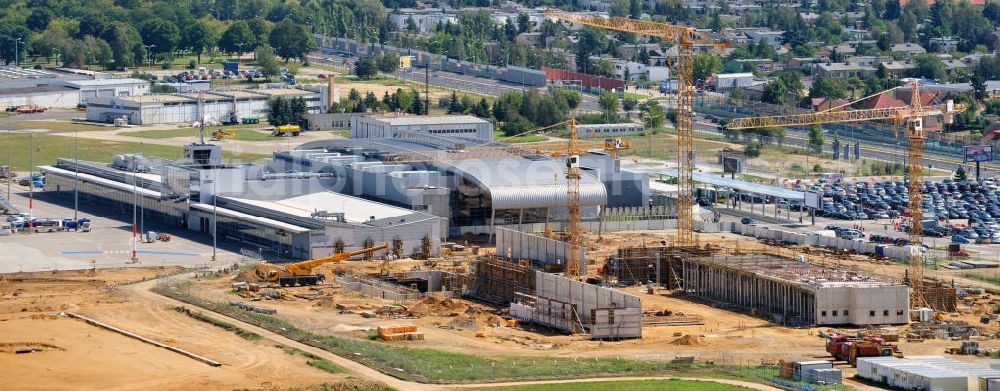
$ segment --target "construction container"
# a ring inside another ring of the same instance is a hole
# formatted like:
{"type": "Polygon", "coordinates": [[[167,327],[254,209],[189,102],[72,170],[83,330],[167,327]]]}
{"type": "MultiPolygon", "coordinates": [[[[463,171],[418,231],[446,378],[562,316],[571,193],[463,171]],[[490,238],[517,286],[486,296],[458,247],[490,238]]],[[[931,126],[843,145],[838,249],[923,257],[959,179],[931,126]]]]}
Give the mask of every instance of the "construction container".
{"type": "Polygon", "coordinates": [[[969,377],[957,372],[938,368],[915,361],[893,357],[865,357],[857,359],[857,376],[892,387],[910,390],[915,389],[930,391],[970,391],[969,377]]]}
{"type": "MultiPolygon", "coordinates": [[[[779,371],[779,376],[783,378],[791,379],[793,370],[792,369],[794,364],[790,361],[782,361],[779,371]]],[[[676,333],[679,334],[681,333],[676,333]]]]}
{"type": "Polygon", "coordinates": [[[813,384],[842,384],[842,371],[838,368],[811,368],[802,373],[802,381],[813,384]]]}
{"type": "Polygon", "coordinates": [[[981,378],[980,382],[979,391],[1000,391],[1000,377],[996,378],[981,378]]]}
{"type": "Polygon", "coordinates": [[[792,360],[792,380],[797,381],[806,381],[803,379],[805,372],[816,369],[826,369],[833,368],[832,362],[823,360],[792,360]]]}

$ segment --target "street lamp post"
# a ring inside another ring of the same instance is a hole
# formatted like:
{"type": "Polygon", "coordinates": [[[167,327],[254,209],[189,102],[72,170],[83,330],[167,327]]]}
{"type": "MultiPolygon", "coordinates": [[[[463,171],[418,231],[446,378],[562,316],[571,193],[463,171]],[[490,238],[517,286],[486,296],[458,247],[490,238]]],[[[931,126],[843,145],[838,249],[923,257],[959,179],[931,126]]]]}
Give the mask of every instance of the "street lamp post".
{"type": "Polygon", "coordinates": [[[78,138],[79,130],[76,130],[74,140],[74,161],[75,159],[74,168],[74,221],[78,221],[78,194],[79,181],[78,177],[79,173],[78,142],[78,138]]]}
{"type": "Polygon", "coordinates": [[[15,56],[14,67],[15,69],[18,68],[18,44],[24,42],[21,38],[17,38],[15,39],[14,40],[15,45],[14,58],[15,56]]]}
{"type": "Polygon", "coordinates": [[[152,66],[153,54],[151,48],[155,48],[156,44],[151,44],[149,45],[143,45],[143,47],[147,50],[147,54],[148,60],[147,62],[149,66],[152,66]]]}

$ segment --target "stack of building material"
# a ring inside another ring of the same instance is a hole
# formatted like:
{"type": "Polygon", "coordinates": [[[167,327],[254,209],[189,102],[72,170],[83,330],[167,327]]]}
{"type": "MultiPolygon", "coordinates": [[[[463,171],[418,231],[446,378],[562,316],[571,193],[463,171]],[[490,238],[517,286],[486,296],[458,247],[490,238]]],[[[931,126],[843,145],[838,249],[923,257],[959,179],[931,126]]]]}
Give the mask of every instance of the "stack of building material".
{"type": "Polygon", "coordinates": [[[378,336],[381,340],[386,341],[419,340],[424,340],[424,334],[417,331],[417,327],[414,325],[399,325],[395,326],[379,326],[377,329],[378,336]]]}
{"type": "Polygon", "coordinates": [[[802,381],[813,384],[842,384],[842,371],[838,368],[810,368],[805,371],[802,376],[802,381]]]}
{"type": "Polygon", "coordinates": [[[833,367],[832,362],[823,360],[792,360],[792,380],[799,381],[808,381],[805,379],[807,371],[818,369],[829,369],[833,367]]]}
{"type": "MultiPolygon", "coordinates": [[[[531,323],[548,327],[570,333],[581,332],[582,328],[574,305],[566,302],[536,296],[517,293],[510,307],[510,315],[522,323],[531,323]]],[[[639,319],[638,313],[635,320],[639,319]]]]}

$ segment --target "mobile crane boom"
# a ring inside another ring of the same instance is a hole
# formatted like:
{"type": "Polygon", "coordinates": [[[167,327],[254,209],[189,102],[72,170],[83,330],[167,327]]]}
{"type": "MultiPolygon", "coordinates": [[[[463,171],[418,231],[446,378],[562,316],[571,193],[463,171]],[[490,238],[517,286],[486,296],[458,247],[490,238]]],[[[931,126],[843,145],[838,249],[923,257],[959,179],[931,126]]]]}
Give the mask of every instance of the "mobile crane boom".
{"type": "Polygon", "coordinates": [[[264,279],[266,282],[276,282],[281,286],[308,285],[314,285],[326,278],[321,274],[313,274],[313,268],[320,265],[331,262],[342,262],[355,256],[389,248],[389,244],[385,243],[380,245],[355,251],[336,254],[326,257],[297,262],[286,265],[280,269],[268,271],[264,279]]]}

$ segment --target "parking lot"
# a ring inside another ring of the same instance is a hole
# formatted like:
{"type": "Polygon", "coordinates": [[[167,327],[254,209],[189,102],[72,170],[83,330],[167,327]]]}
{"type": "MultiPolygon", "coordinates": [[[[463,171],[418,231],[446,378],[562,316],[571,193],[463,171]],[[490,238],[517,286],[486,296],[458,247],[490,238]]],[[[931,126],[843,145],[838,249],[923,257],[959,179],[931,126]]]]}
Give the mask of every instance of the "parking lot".
{"type": "MultiPolygon", "coordinates": [[[[909,244],[909,196],[905,182],[897,181],[806,185],[799,190],[817,192],[823,195],[823,208],[817,211],[814,225],[808,213],[799,221],[798,206],[759,195],[741,194],[736,206],[730,201],[725,207],[738,212],[722,217],[723,221],[747,222],[743,216],[766,216],[766,218],[749,218],[753,224],[780,226],[803,233],[822,233],[850,240],[859,240],[887,245],[904,246],[909,244]],[[754,203],[753,215],[749,215],[751,199],[754,203]]],[[[943,258],[952,255],[968,255],[978,259],[1000,261],[1000,181],[986,179],[980,182],[944,179],[924,182],[923,193],[923,212],[925,216],[922,243],[929,251],[930,256],[943,258]],[[952,243],[961,244],[958,254],[949,254],[948,245],[952,243]]],[[[713,207],[724,207],[718,203],[713,207]]]]}
{"type": "MultiPolygon", "coordinates": [[[[72,231],[42,232],[29,234],[17,233],[0,237],[0,273],[61,270],[116,267],[176,265],[188,267],[211,265],[212,247],[211,237],[175,227],[165,227],[152,221],[141,221],[143,230],[167,233],[173,236],[169,242],[138,243],[138,262],[131,261],[132,239],[131,210],[124,214],[118,214],[93,205],[80,204],[79,217],[91,218],[92,232],[72,231]]],[[[53,199],[40,192],[35,191],[33,216],[62,219],[73,217],[73,200],[53,199]]],[[[12,189],[12,203],[23,212],[28,212],[28,188],[15,185],[12,189]]],[[[217,264],[236,262],[240,259],[238,252],[221,246],[217,253],[217,264]]],[[[0,189],[6,193],[6,183],[0,189]]],[[[4,225],[10,224],[3,220],[4,225]]]]}

